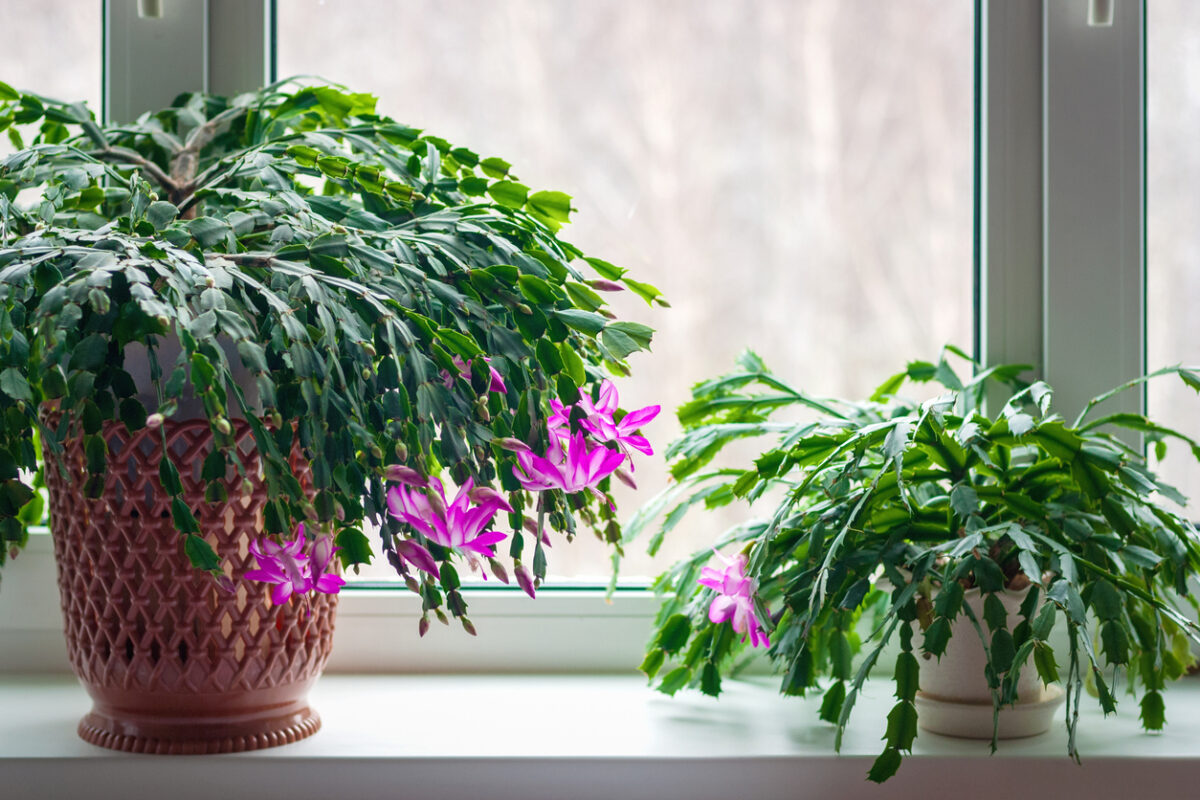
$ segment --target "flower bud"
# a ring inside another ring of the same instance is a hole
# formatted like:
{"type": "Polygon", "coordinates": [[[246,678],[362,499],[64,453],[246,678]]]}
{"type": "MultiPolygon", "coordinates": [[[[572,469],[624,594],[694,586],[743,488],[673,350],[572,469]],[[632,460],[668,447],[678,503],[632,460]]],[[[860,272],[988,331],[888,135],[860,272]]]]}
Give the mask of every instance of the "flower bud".
{"type": "Polygon", "coordinates": [[[489,486],[484,485],[474,486],[468,494],[468,498],[474,503],[478,505],[486,503],[497,503],[511,510],[507,502],[501,494],[489,486]]]}
{"type": "Polygon", "coordinates": [[[158,314],[155,319],[158,324],[164,328],[169,328],[170,324],[170,319],[166,315],[158,314]]]}
{"type": "Polygon", "coordinates": [[[602,316],[608,319],[613,320],[617,319],[616,314],[606,309],[600,308],[602,309],[598,309],[596,313],[598,313],[602,316]]]}
{"type": "Polygon", "coordinates": [[[415,578],[410,575],[406,575],[405,578],[406,587],[415,594],[420,594],[420,584],[415,578]]]}
{"type": "Polygon", "coordinates": [[[387,480],[412,486],[423,487],[428,485],[428,479],[412,468],[398,464],[394,464],[387,467],[385,472],[387,480]]]}
{"type": "Polygon", "coordinates": [[[17,400],[16,407],[19,412],[24,413],[26,407],[26,403],[22,400],[17,400]]]}
{"type": "Polygon", "coordinates": [[[273,426],[277,429],[281,429],[283,425],[283,419],[281,414],[277,411],[271,411],[271,422],[273,426]]]}
{"type": "Polygon", "coordinates": [[[164,416],[160,413],[156,412],[148,416],[146,420],[146,427],[152,430],[155,430],[161,427],[165,420],[164,416]]]}
{"type": "Polygon", "coordinates": [[[493,440],[493,444],[497,445],[502,449],[512,452],[530,452],[531,448],[525,443],[516,438],[508,437],[498,438],[493,440]]]}
{"type": "Polygon", "coordinates": [[[489,566],[492,573],[499,581],[505,584],[509,584],[509,577],[502,563],[496,559],[490,559],[489,557],[488,562],[489,566]]]}
{"type": "Polygon", "coordinates": [[[527,305],[523,303],[518,303],[515,307],[517,311],[527,316],[532,315],[532,309],[527,305]]]}
{"type": "Polygon", "coordinates": [[[612,281],[601,279],[588,281],[588,285],[599,291],[614,292],[624,291],[624,287],[612,281]]]}
{"type": "Polygon", "coordinates": [[[377,354],[376,348],[374,348],[373,344],[367,341],[363,341],[361,344],[362,348],[370,357],[374,358],[377,354]]]}
{"type": "Polygon", "coordinates": [[[527,593],[531,598],[535,598],[535,587],[533,578],[527,567],[518,563],[514,570],[517,582],[521,589],[527,593]]]}
{"type": "Polygon", "coordinates": [[[372,445],[370,449],[371,455],[376,459],[382,461],[384,456],[382,450],[376,445],[372,445]]]}
{"type": "Polygon", "coordinates": [[[635,490],[637,489],[637,485],[632,476],[632,475],[622,468],[618,468],[614,473],[615,475],[622,483],[635,490]]]}
{"type": "Polygon", "coordinates": [[[523,527],[526,531],[535,536],[539,536],[539,531],[537,523],[535,519],[531,517],[525,517],[523,523],[523,527]]]}
{"type": "Polygon", "coordinates": [[[419,619],[418,628],[419,636],[424,638],[430,627],[430,622],[428,615],[424,615],[419,619]]]}
{"type": "Polygon", "coordinates": [[[481,396],[477,398],[475,405],[476,416],[481,420],[479,421],[486,423],[491,420],[490,413],[488,407],[488,402],[486,396],[481,396]]]}
{"type": "Polygon", "coordinates": [[[444,625],[449,626],[449,620],[446,614],[442,611],[443,610],[439,608],[435,609],[435,613],[439,621],[444,625]]]}
{"type": "Polygon", "coordinates": [[[254,490],[254,486],[251,480],[247,479],[243,479],[241,486],[242,493],[245,495],[251,495],[254,490]]]}
{"type": "Polygon", "coordinates": [[[371,372],[368,368],[364,367],[360,373],[363,381],[369,381],[371,377],[371,372]]]}
{"type": "Polygon", "coordinates": [[[9,557],[11,561],[17,558],[20,552],[19,548],[14,545],[10,548],[9,553],[9,557]]]}
{"type": "Polygon", "coordinates": [[[213,422],[214,426],[221,434],[228,435],[232,434],[232,427],[228,419],[224,417],[219,417],[213,422]]]}
{"type": "Polygon", "coordinates": [[[397,442],[394,448],[395,455],[399,461],[406,461],[408,453],[407,448],[403,442],[397,442]]]}
{"type": "Polygon", "coordinates": [[[439,515],[444,517],[446,512],[444,501],[440,494],[431,488],[427,488],[425,493],[430,503],[431,508],[439,515]]]}
{"type": "Polygon", "coordinates": [[[440,577],[438,565],[427,549],[417,542],[409,539],[398,538],[395,543],[395,549],[406,561],[418,569],[436,577],[440,577]]]}
{"type": "Polygon", "coordinates": [[[460,620],[463,627],[466,632],[473,636],[478,635],[474,626],[467,617],[462,617],[460,620]]]}

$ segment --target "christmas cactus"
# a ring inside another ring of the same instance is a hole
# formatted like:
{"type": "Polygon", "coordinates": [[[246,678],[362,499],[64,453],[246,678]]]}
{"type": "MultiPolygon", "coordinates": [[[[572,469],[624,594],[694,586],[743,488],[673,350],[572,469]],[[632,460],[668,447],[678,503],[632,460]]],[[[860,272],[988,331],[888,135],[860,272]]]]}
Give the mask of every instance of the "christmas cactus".
{"type": "Polygon", "coordinates": [[[660,519],[650,542],[651,551],[696,505],[711,508],[770,497],[776,504],[764,518],[750,518],[715,543],[674,566],[656,583],[665,598],[642,670],[668,695],[690,686],[717,696],[723,679],[759,647],[780,674],[783,695],[821,694],[819,717],[836,726],[838,747],[856,701],[873,670],[893,679],[896,702],[887,718],[884,749],[869,773],[878,782],[894,774],[918,733],[917,693],[921,687],[920,659],[941,659],[955,629],[984,650],[986,665],[976,677],[992,701],[993,749],[998,714],[1015,702],[1019,675],[1033,669],[1043,685],[1060,682],[1065,693],[1069,754],[1077,760],[1076,731],[1084,695],[1090,692],[1106,714],[1116,711],[1123,686],[1147,731],[1165,725],[1163,689],[1193,662],[1188,639],[1200,642],[1194,580],[1200,572],[1200,537],[1181,510],[1185,498],[1158,476],[1134,437],[1143,437],[1159,460],[1172,440],[1200,459],[1200,442],[1138,414],[1104,412],[1104,401],[1155,376],[1173,375],[1200,390],[1200,372],[1175,366],[1131,382],[1093,400],[1073,420],[1055,414],[1049,385],[1019,380],[1028,366],[980,367],[954,347],[936,362],[914,361],[861,402],[819,398],[786,384],[750,352],[741,358],[739,371],[699,384],[678,414],[685,433],[666,450],[677,483],[646,506],[626,529],[631,539],[660,519]],[[761,436],[771,441],[748,468],[710,467],[711,460],[732,441],[761,436]],[[923,403],[905,399],[901,393],[908,382],[940,384],[940,395],[923,403]],[[1007,390],[1007,401],[986,413],[983,400],[992,387],[1007,390]],[[1011,628],[1000,594],[1022,597],[1011,628]],[[964,379],[951,365],[956,355],[974,373],[964,379]],[[982,595],[981,614],[963,599],[967,592],[982,595]],[[772,420],[778,412],[808,418],[798,422],[772,420]]]}
{"type": "MultiPolygon", "coordinates": [[[[80,490],[92,497],[103,491],[109,421],[133,430],[162,427],[190,399],[209,422],[216,447],[202,465],[214,503],[226,499],[217,478],[253,467],[235,444],[232,420],[249,424],[270,497],[250,579],[269,582],[277,600],[340,587],[332,559],[352,569],[373,559],[367,530],[378,529],[377,547],[432,614],[456,616],[471,631],[456,565],[482,566],[507,581],[506,560],[530,595],[546,573],[545,543],[586,526],[617,546],[621,537],[609,484],[628,462],[630,448],[651,452],[635,430],[655,409],[625,414],[607,377],[628,374],[627,357],[649,347],[652,331],[610,313],[603,293],[626,290],[665,306],[657,291],[604,260],[588,257],[558,236],[573,209],[567,194],[529,190],[498,157],[485,157],[377,113],[374,98],[336,86],[288,82],[234,98],[185,93],[167,108],[121,124],[99,124],[85,105],[59,102],[0,83],[0,121],[17,151],[0,158],[0,536],[0,563],[16,554],[42,513],[40,469],[58,469],[64,440],[82,436],[89,477],[80,490]],[[128,359],[136,346],[149,361],[148,387],[135,382],[128,359]],[[312,472],[304,486],[288,462],[297,451],[312,472]]],[[[231,578],[201,534],[191,508],[177,495],[171,506],[182,552],[227,588],[231,578]]],[[[164,456],[158,474],[167,493],[181,493],[177,467],[164,456]]]]}

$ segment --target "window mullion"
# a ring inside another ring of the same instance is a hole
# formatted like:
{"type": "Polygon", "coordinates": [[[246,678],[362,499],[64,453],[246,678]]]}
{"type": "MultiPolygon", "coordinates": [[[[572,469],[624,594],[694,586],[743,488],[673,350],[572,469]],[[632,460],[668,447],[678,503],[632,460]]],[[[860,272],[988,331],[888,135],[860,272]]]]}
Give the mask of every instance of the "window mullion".
{"type": "MultiPolygon", "coordinates": [[[[976,125],[979,148],[977,231],[979,267],[977,282],[980,299],[978,305],[979,357],[984,364],[1027,363],[1040,368],[1042,360],[1042,37],[1042,0],[980,0],[977,15],[980,51],[976,125]]],[[[1004,398],[997,396],[990,400],[1003,402],[1004,398]]]]}
{"type": "MultiPolygon", "coordinates": [[[[1087,0],[1046,0],[1044,7],[1044,307],[1043,365],[1046,378],[1056,390],[1056,406],[1061,413],[1075,415],[1092,396],[1145,373],[1145,194],[1144,0],[1125,0],[1111,5],[1087,0]],[[1109,24],[1092,24],[1104,20],[1095,10],[1110,10],[1109,24]]],[[[1145,392],[1127,392],[1106,404],[1106,411],[1143,412],[1145,392]]]]}
{"type": "Polygon", "coordinates": [[[272,65],[271,0],[163,0],[151,4],[140,0],[105,0],[104,118],[117,121],[133,120],[143,112],[168,106],[180,93],[199,90],[231,95],[256,89],[268,81],[272,65]]]}

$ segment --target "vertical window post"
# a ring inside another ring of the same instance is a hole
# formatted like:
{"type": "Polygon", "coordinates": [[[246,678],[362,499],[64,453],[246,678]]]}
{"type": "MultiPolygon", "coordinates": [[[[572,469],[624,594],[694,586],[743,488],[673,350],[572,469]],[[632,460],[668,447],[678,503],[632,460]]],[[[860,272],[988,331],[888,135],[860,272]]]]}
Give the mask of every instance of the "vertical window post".
{"type": "MultiPolygon", "coordinates": [[[[981,38],[978,118],[980,147],[979,256],[979,355],[985,363],[1028,362],[1056,389],[1056,410],[1073,417],[1091,397],[1145,372],[1144,69],[1144,0],[979,0],[981,38]]],[[[1129,392],[1109,402],[1109,411],[1143,412],[1144,392],[1129,392]]]]}
{"type": "MultiPolygon", "coordinates": [[[[1061,409],[1074,415],[1089,398],[1145,372],[1145,197],[1144,0],[1046,0],[1044,24],[1044,257],[1045,261],[1044,368],[1061,409]]],[[[1144,412],[1144,392],[1127,392],[1110,402],[1108,411],[1144,412]]]]}
{"type": "Polygon", "coordinates": [[[169,105],[178,94],[189,91],[206,91],[230,95],[259,88],[270,80],[273,66],[272,0],[104,0],[104,118],[115,121],[132,120],[143,112],[169,105]]]}

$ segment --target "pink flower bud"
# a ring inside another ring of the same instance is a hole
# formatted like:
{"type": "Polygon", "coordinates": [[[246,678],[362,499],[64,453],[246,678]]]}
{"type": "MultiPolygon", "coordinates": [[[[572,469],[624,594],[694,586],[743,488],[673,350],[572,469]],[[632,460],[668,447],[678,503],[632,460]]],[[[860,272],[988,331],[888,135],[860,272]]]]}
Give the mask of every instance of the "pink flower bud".
{"type": "Polygon", "coordinates": [[[431,624],[427,615],[423,615],[419,621],[418,628],[419,636],[424,637],[429,629],[431,624]]]}
{"type": "Polygon", "coordinates": [[[425,487],[429,481],[417,471],[409,467],[398,464],[394,464],[387,467],[386,472],[386,476],[387,480],[412,486],[425,487]]]}
{"type": "Polygon", "coordinates": [[[612,281],[601,279],[587,281],[591,287],[599,291],[614,292],[624,291],[624,287],[612,281]]]}
{"type": "Polygon", "coordinates": [[[148,416],[146,420],[146,427],[152,430],[155,430],[161,427],[164,422],[164,416],[160,413],[155,413],[148,416]]]}
{"type": "Polygon", "coordinates": [[[227,593],[232,594],[236,592],[236,586],[233,580],[228,576],[223,575],[215,577],[215,584],[223,591],[227,593]]]}
{"type": "Polygon", "coordinates": [[[449,619],[445,613],[439,608],[435,609],[435,613],[438,620],[444,625],[449,626],[449,619]]]}
{"type": "Polygon", "coordinates": [[[476,629],[469,619],[463,616],[460,620],[465,631],[469,634],[473,636],[477,635],[476,629]]]}
{"type": "Polygon", "coordinates": [[[474,503],[478,505],[488,503],[496,503],[507,507],[508,504],[503,495],[490,487],[481,485],[473,488],[468,494],[468,498],[474,503]]]}
{"type": "Polygon", "coordinates": [[[502,563],[495,559],[488,559],[488,564],[493,575],[501,582],[505,584],[509,584],[509,577],[502,563]]]}
{"type": "Polygon", "coordinates": [[[404,559],[417,568],[436,577],[440,578],[439,567],[427,549],[415,541],[407,539],[398,539],[395,545],[396,549],[404,559]]]}
{"type": "Polygon", "coordinates": [[[523,522],[523,528],[529,533],[535,536],[539,536],[539,532],[536,520],[531,517],[526,517],[523,522]]]}
{"type": "Polygon", "coordinates": [[[614,474],[622,483],[635,490],[638,488],[636,483],[631,475],[626,470],[618,468],[620,469],[615,470],[614,474]]]}
{"type": "Polygon", "coordinates": [[[415,594],[420,594],[420,583],[413,577],[409,575],[405,575],[405,581],[407,589],[415,594]]]}
{"type": "Polygon", "coordinates": [[[505,450],[512,452],[530,452],[531,448],[525,443],[517,439],[510,437],[494,439],[493,443],[505,450]]]}
{"type": "Polygon", "coordinates": [[[533,578],[527,567],[521,564],[517,564],[514,571],[518,584],[531,598],[535,598],[535,588],[533,578]]]}

